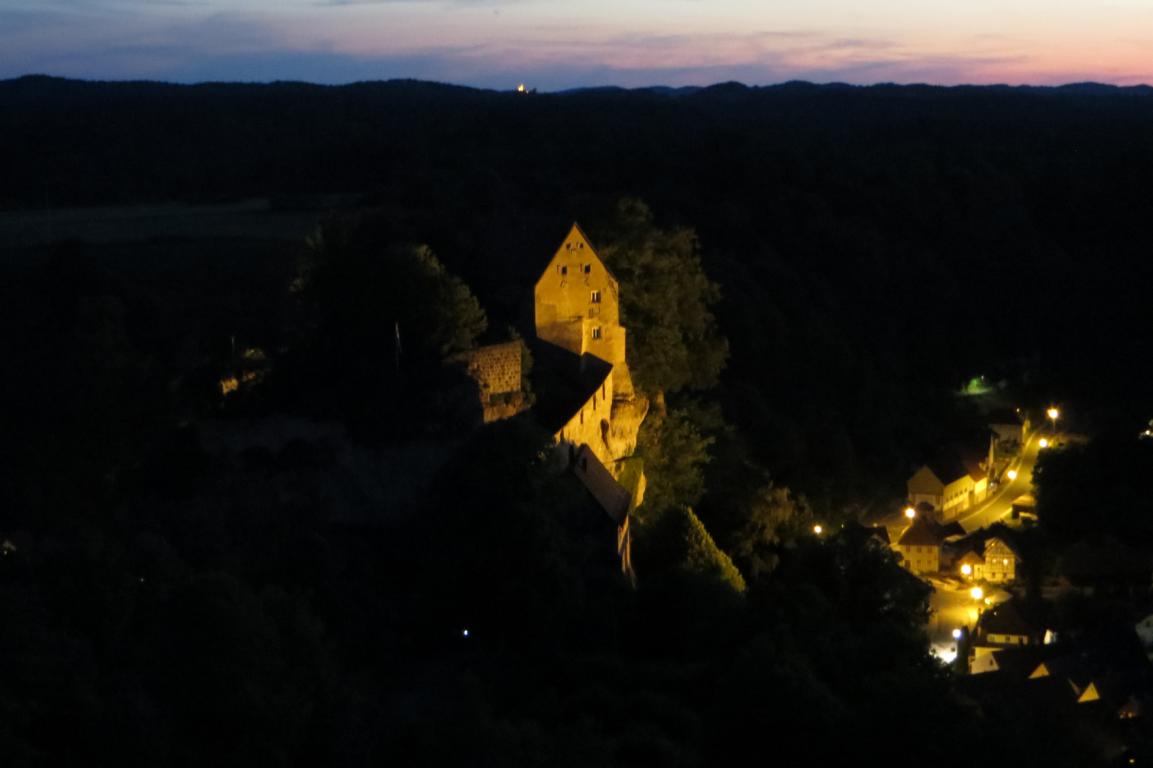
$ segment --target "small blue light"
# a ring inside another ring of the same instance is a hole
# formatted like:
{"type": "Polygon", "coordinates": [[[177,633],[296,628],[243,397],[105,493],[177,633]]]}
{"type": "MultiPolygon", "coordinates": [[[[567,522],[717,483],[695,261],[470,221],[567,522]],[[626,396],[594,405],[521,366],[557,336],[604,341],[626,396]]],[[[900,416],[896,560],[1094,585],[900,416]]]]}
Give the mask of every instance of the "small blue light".
{"type": "Polygon", "coordinates": [[[467,628],[462,630],[462,636],[466,638],[470,636],[470,632],[467,628]]]}

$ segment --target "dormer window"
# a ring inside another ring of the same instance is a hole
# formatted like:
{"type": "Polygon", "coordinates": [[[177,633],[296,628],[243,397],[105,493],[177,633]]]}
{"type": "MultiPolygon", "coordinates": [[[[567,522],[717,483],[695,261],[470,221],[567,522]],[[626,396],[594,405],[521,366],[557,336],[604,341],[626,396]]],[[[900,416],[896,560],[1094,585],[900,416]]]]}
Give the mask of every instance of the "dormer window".
{"type": "Polygon", "coordinates": [[[601,292],[598,290],[591,291],[590,302],[594,304],[598,304],[601,303],[601,292]]]}

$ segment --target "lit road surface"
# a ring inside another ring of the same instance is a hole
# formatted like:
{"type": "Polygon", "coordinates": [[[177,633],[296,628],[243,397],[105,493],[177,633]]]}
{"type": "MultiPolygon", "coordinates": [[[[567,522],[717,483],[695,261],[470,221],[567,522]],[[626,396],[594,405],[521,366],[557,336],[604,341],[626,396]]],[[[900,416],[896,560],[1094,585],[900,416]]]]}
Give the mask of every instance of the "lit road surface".
{"type": "Polygon", "coordinates": [[[934,591],[930,597],[930,618],[926,628],[932,652],[938,657],[948,662],[954,658],[958,641],[952,637],[953,630],[964,627],[974,628],[977,618],[977,604],[966,590],[958,590],[933,580],[934,591]]]}
{"type": "MultiPolygon", "coordinates": [[[[1016,480],[1006,481],[996,488],[988,499],[963,513],[956,519],[968,533],[991,524],[1009,515],[1013,501],[1021,495],[1033,493],[1032,474],[1040,451],[1039,442],[1042,436],[1052,440],[1054,436],[1035,433],[1023,447],[1018,462],[1010,466],[1018,470],[1016,480]]],[[[872,524],[884,525],[888,530],[891,541],[896,542],[909,523],[900,510],[873,518],[872,524]]]]}
{"type": "MultiPolygon", "coordinates": [[[[971,630],[975,627],[978,616],[978,604],[968,592],[972,585],[955,581],[945,581],[930,579],[934,590],[930,597],[930,617],[926,627],[931,651],[938,657],[948,662],[952,660],[956,652],[957,642],[952,636],[953,630],[966,627],[971,630]]],[[[991,604],[999,604],[1010,597],[1009,593],[999,588],[986,586],[986,597],[992,600],[991,604]]]]}
{"type": "MultiPolygon", "coordinates": [[[[1022,449],[1019,463],[1015,464],[1018,474],[1015,480],[1005,482],[996,489],[989,498],[972,509],[963,513],[957,519],[966,531],[970,532],[988,526],[1009,515],[1013,501],[1021,495],[1033,492],[1032,475],[1040,450],[1039,441],[1044,435],[1038,434],[1033,435],[1022,449]]],[[[1053,440],[1053,435],[1047,435],[1048,439],[1053,440]]]]}

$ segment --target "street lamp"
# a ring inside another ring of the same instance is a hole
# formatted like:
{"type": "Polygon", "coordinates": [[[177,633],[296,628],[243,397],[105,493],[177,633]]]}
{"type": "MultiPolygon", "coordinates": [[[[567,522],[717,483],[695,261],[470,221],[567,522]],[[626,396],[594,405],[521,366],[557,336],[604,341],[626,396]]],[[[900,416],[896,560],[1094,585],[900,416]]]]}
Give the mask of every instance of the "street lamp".
{"type": "Polygon", "coordinates": [[[911,521],[915,518],[916,514],[915,508],[911,506],[905,507],[904,513],[905,517],[911,521]]]}
{"type": "Polygon", "coordinates": [[[823,529],[823,527],[819,524],[817,524],[813,526],[813,531],[816,535],[820,535],[822,533],[823,529]]]}
{"type": "Polygon", "coordinates": [[[1047,417],[1051,420],[1054,434],[1056,434],[1056,422],[1060,415],[1059,409],[1051,405],[1046,412],[1047,417]]]}
{"type": "Polygon", "coordinates": [[[981,601],[984,596],[984,592],[982,588],[978,586],[975,586],[970,589],[969,593],[974,601],[981,601]]]}
{"type": "Polygon", "coordinates": [[[1043,449],[1048,448],[1050,442],[1045,438],[1041,438],[1039,441],[1039,447],[1043,449]]]}
{"type": "Polygon", "coordinates": [[[1007,471],[1007,476],[1010,481],[1014,481],[1018,478],[1018,473],[1016,469],[1011,469],[1007,471]]]}

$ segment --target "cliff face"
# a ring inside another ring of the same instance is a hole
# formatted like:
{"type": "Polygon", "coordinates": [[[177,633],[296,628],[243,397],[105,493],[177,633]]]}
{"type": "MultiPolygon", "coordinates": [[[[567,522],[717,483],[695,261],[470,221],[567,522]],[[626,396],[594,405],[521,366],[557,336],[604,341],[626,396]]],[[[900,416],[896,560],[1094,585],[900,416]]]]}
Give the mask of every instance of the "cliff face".
{"type": "Polygon", "coordinates": [[[614,462],[631,456],[635,454],[639,430],[649,410],[648,399],[631,392],[628,398],[613,399],[608,433],[605,441],[610,455],[614,462]]]}

